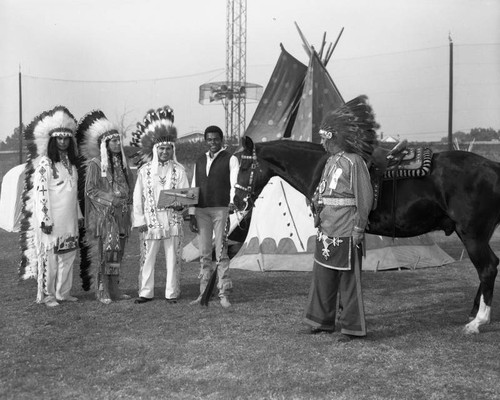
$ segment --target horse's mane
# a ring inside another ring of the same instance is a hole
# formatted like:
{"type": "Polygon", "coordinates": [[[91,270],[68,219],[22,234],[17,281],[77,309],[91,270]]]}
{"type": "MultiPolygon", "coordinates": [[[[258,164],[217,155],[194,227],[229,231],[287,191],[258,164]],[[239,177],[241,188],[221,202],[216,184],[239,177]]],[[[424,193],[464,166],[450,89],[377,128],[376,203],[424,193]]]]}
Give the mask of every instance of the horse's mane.
{"type": "Polygon", "coordinates": [[[273,149],[277,148],[279,150],[283,149],[287,149],[300,150],[300,149],[313,151],[320,152],[324,153],[325,151],[322,145],[316,143],[305,141],[288,140],[284,139],[285,140],[278,140],[266,142],[260,142],[255,144],[256,148],[269,149],[267,148],[273,149]]]}
{"type": "Polygon", "coordinates": [[[278,140],[275,141],[256,143],[255,147],[258,159],[262,161],[277,175],[281,177],[298,190],[306,193],[310,196],[314,190],[321,175],[323,168],[328,156],[322,145],[316,143],[290,140],[278,140]]]}

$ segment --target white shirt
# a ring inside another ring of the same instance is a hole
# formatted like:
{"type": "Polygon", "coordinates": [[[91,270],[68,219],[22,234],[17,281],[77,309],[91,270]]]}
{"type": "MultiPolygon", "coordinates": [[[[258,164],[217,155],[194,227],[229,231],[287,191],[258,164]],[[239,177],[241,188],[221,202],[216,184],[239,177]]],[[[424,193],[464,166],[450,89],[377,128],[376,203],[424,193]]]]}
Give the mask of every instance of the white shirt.
{"type": "MultiPolygon", "coordinates": [[[[233,155],[229,159],[230,177],[230,202],[232,203],[234,199],[235,193],[235,185],[237,182],[237,178],[239,170],[239,163],[237,158],[233,155]]],[[[214,161],[221,152],[226,149],[222,148],[212,157],[210,156],[210,152],[206,152],[205,154],[207,158],[206,167],[206,175],[208,176],[212,165],[214,161]]],[[[195,187],[196,173],[196,163],[193,170],[193,176],[192,180],[191,187],[195,187]]],[[[195,207],[189,207],[189,215],[194,215],[195,211],[195,207]]]]}

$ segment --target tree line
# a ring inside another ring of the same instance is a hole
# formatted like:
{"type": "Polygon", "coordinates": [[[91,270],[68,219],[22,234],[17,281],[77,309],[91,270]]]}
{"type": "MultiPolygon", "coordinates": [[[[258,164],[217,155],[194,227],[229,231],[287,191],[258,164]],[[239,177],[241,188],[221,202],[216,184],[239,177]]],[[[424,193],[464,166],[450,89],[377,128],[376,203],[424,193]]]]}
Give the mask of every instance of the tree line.
{"type": "MultiPolygon", "coordinates": [[[[492,128],[474,128],[468,133],[460,131],[453,133],[453,139],[456,139],[460,143],[470,142],[474,141],[478,142],[493,141],[500,141],[500,130],[496,130],[492,128]]],[[[195,155],[200,154],[205,148],[203,142],[191,142],[189,143],[179,143],[177,146],[177,157],[179,161],[192,162],[196,159],[195,155]]],[[[4,141],[0,141],[0,151],[19,150],[19,127],[16,127],[12,135],[8,136],[4,141]]],[[[448,143],[448,136],[441,138],[440,142],[444,143],[448,143]]],[[[237,144],[229,143],[229,148],[237,147],[237,144]]]]}
{"type": "MultiPolygon", "coordinates": [[[[458,143],[470,142],[474,141],[478,142],[491,141],[500,141],[500,130],[497,131],[492,128],[472,128],[469,134],[461,131],[456,132],[452,134],[453,139],[458,141],[458,143]]],[[[448,143],[448,137],[441,138],[441,142],[448,143]]]]}

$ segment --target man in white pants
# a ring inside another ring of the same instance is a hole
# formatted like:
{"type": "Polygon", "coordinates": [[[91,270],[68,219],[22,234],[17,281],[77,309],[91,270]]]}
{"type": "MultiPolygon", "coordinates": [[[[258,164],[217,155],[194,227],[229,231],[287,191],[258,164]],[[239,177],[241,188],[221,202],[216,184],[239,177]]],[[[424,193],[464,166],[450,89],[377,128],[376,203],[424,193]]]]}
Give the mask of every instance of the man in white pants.
{"type": "Polygon", "coordinates": [[[137,305],[153,300],[154,294],[154,274],[156,259],[160,246],[164,246],[167,272],[166,279],[165,297],[169,303],[176,303],[180,295],[181,249],[180,243],[183,236],[183,218],[181,213],[182,207],[177,201],[170,208],[162,209],[157,208],[159,196],[162,190],[188,188],[189,184],[184,167],[175,159],[175,142],[178,133],[173,125],[173,111],[168,106],[163,109],[148,112],[144,120],[145,124],[137,134],[138,142],[142,144],[141,156],[145,159],[153,159],[141,166],[138,172],[133,198],[133,226],[140,231],[141,261],[139,280],[139,297],[134,301],[137,305]]]}

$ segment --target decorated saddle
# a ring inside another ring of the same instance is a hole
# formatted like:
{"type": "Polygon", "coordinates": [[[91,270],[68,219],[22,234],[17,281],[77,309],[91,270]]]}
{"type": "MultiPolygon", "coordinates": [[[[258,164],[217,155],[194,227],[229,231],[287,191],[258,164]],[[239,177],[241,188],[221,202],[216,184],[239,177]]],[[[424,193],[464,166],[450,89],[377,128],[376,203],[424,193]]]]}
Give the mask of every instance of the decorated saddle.
{"type": "Polygon", "coordinates": [[[390,152],[381,148],[377,148],[372,155],[373,162],[370,171],[374,195],[373,210],[377,207],[378,200],[381,196],[382,181],[424,177],[430,173],[432,164],[432,149],[423,147],[413,148],[407,148],[407,141],[399,142],[390,152]]]}
{"type": "Polygon", "coordinates": [[[388,161],[387,167],[383,175],[383,179],[401,179],[427,176],[431,169],[432,151],[428,148],[418,147],[420,148],[408,148],[395,155],[388,155],[387,159],[388,161]]]}

